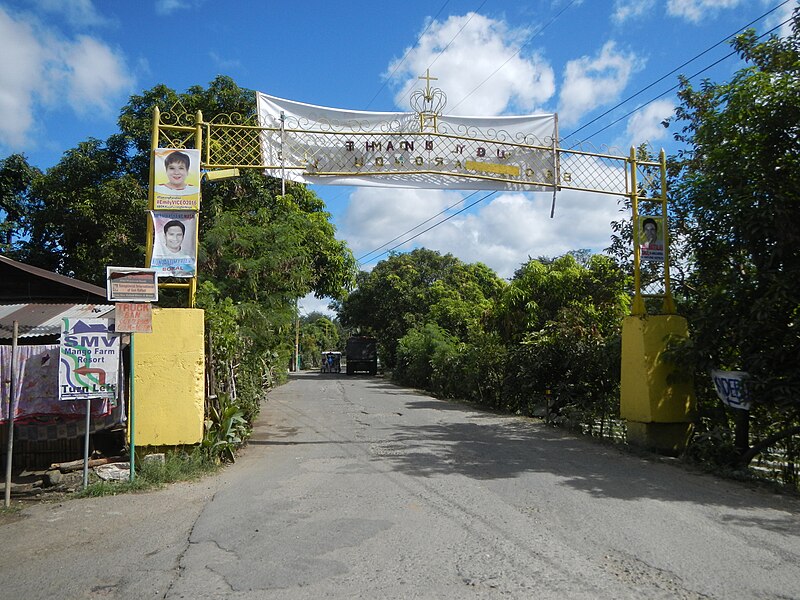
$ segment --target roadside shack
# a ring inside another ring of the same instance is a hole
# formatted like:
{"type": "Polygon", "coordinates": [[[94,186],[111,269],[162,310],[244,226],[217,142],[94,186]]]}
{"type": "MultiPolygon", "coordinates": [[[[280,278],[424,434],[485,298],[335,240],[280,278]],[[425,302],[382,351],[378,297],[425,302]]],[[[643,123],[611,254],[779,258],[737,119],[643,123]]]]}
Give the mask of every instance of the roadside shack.
{"type": "MultiPolygon", "coordinates": [[[[0,465],[4,472],[6,467],[9,424],[12,405],[14,420],[12,467],[14,471],[44,469],[55,463],[82,458],[85,430],[85,402],[64,402],[59,396],[60,334],[65,323],[70,323],[77,333],[83,328],[90,331],[98,319],[113,324],[114,306],[106,301],[106,289],[91,284],[12,260],[0,255],[0,348],[0,465]],[[17,343],[16,359],[12,365],[12,348],[17,343]]],[[[124,429],[126,421],[125,372],[122,359],[125,349],[120,347],[115,385],[119,392],[116,397],[92,401],[90,428],[93,449],[120,449],[124,443],[124,429]]]]}

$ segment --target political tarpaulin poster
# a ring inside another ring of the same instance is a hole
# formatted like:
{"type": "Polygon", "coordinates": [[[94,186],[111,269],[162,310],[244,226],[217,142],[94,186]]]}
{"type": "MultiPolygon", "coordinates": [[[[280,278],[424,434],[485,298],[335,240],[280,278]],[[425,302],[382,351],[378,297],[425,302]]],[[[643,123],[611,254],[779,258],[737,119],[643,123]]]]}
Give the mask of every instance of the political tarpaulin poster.
{"type": "Polygon", "coordinates": [[[71,401],[95,398],[117,399],[120,337],[115,332],[109,319],[63,318],[61,331],[59,373],[59,399],[65,401],[71,401]]]}
{"type": "Polygon", "coordinates": [[[659,216],[639,216],[637,232],[638,242],[640,249],[640,256],[642,261],[664,262],[664,236],[663,219],[659,216]]]}
{"type": "Polygon", "coordinates": [[[187,278],[194,277],[196,272],[196,248],[197,212],[150,211],[154,232],[153,251],[149,267],[157,271],[159,277],[176,277],[187,278]]]}
{"type": "Polygon", "coordinates": [[[199,210],[200,190],[200,151],[193,149],[156,148],[154,152],[154,183],[154,208],[158,210],[199,210]]]}

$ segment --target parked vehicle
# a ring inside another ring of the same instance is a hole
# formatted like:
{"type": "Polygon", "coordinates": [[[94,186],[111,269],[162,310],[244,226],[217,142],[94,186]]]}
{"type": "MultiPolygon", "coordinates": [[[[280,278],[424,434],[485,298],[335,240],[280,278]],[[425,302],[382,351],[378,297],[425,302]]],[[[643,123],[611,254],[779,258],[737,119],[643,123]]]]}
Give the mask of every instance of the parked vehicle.
{"type": "Polygon", "coordinates": [[[321,369],[321,373],[341,373],[341,359],[342,353],[337,351],[328,351],[322,352],[321,369]]]}
{"type": "Polygon", "coordinates": [[[346,373],[349,375],[360,372],[375,375],[377,374],[377,341],[375,338],[366,336],[352,336],[347,340],[346,347],[346,373]]]}

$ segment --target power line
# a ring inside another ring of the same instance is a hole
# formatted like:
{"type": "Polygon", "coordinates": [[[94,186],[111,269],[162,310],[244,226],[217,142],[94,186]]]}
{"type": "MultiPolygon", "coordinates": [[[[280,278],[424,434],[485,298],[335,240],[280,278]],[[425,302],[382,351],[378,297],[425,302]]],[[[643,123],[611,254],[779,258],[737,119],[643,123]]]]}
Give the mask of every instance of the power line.
{"type": "MultiPolygon", "coordinates": [[[[463,31],[471,21],[474,16],[481,10],[488,0],[483,0],[479,6],[475,10],[471,11],[468,19],[446,45],[436,56],[428,66],[427,69],[429,70],[447,50],[463,31]]],[[[411,96],[413,92],[413,86],[405,96],[406,98],[411,96]]],[[[421,35],[418,40],[421,39],[421,35]]]]}
{"type": "Polygon", "coordinates": [[[401,242],[369,260],[368,262],[372,262],[396,249],[414,239],[435,228],[486,199],[497,193],[497,191],[493,191],[482,197],[438,222],[426,229],[406,239],[401,242]]]}
{"type": "Polygon", "coordinates": [[[497,73],[509,62],[514,58],[519,55],[524,48],[531,43],[532,40],[539,35],[556,20],[578,0],[571,0],[569,4],[567,5],[560,11],[548,22],[537,31],[513,54],[494,71],[450,109],[452,111],[460,105],[497,73]]]}
{"type": "MultiPolygon", "coordinates": [[[[793,0],[785,0],[779,4],[705,50],[645,87],[571,133],[563,139],[567,139],[641,94],[730,39],[734,36],[793,0]]],[[[372,262],[440,225],[498,192],[494,191],[479,199],[428,228],[404,240],[368,261],[372,262]]],[[[681,84],[677,84],[664,92],[625,114],[572,146],[573,147],[604,131],[672,91],[678,88],[681,84]]],[[[359,258],[359,262],[363,259],[450,210],[473,195],[478,192],[474,192],[467,197],[417,225],[359,258]]],[[[459,104],[478,89],[524,48],[528,42],[510,57],[488,77],[459,102],[459,104]]],[[[692,79],[736,54],[735,50],[687,78],[692,79]]],[[[469,19],[430,64],[431,67],[447,49],[469,23],[469,19]]],[[[577,0],[573,0],[541,29],[534,36],[539,34],[565,11],[577,0]]],[[[793,19],[789,18],[758,37],[760,39],[770,34],[793,19]]],[[[475,12],[485,5],[485,1],[475,12]]]]}
{"type": "MultiPolygon", "coordinates": [[[[489,80],[511,60],[521,52],[535,37],[539,35],[556,20],[578,0],[572,0],[537,31],[520,48],[485,79],[456,104],[453,108],[457,107],[489,80]]],[[[445,213],[472,197],[477,192],[473,192],[458,202],[450,206],[371,251],[356,259],[359,263],[367,257],[445,213]]],[[[428,68],[434,64],[466,27],[471,19],[472,15],[445,47],[430,64],[428,68]]],[[[414,236],[387,250],[369,261],[371,262],[413,239],[418,236],[414,236]]],[[[417,44],[444,8],[443,6],[422,34],[417,39],[417,44]]],[[[410,51],[409,49],[393,71],[389,78],[396,72],[400,65],[404,62],[410,51]]],[[[458,214],[458,212],[417,235],[420,235],[426,232],[458,214]]],[[[487,1],[485,0],[476,10],[472,11],[473,15],[479,11],[487,1]]],[[[479,202],[489,197],[487,196],[478,201],[479,202]]],[[[470,207],[465,207],[461,212],[470,207]]]]}
{"type": "MultiPolygon", "coordinates": [[[[578,142],[574,143],[571,147],[573,148],[587,141],[599,133],[608,129],[619,122],[678,88],[682,85],[679,83],[625,114],[578,142]]],[[[738,53],[733,51],[697,72],[686,78],[689,80],[693,79],[699,75],[738,53]]],[[[760,39],[772,33],[787,23],[792,22],[791,17],[756,38],[760,39]]]]}
{"type": "Polygon", "coordinates": [[[422,38],[428,31],[432,25],[445,8],[449,2],[449,0],[445,0],[444,3],[425,29],[418,37],[414,45],[408,48],[408,49],[402,58],[395,67],[366,106],[364,110],[368,109],[384,88],[388,82],[399,68],[403,64],[413,48],[419,43],[422,38]]]}
{"type": "Polygon", "coordinates": [[[458,202],[451,205],[431,217],[383,244],[380,246],[356,259],[359,263],[361,261],[370,255],[380,250],[386,246],[408,234],[429,222],[437,217],[446,213],[450,210],[461,204],[477,193],[478,192],[474,192],[459,200],[458,202]]]}
{"type": "MultiPolygon", "coordinates": [[[[793,0],[785,0],[773,8],[727,36],[705,50],[686,61],[668,73],[636,92],[601,114],[564,137],[562,140],[568,139],[577,133],[606,116],[615,110],[677,72],[684,67],[695,61],[715,48],[727,42],[733,37],[793,0]]],[[[674,86],[656,98],[641,106],[640,109],[673,90],[679,86],[674,86]]],[[[694,75],[711,68],[723,60],[728,58],[736,52],[733,52],[694,75]]],[[[584,140],[588,139],[615,124],[622,119],[618,119],[603,129],[599,130],[584,140]]],[[[784,24],[782,23],[768,32],[768,34],[784,24]]],[[[622,117],[623,119],[636,111],[633,111],[622,117]]]]}
{"type": "Polygon", "coordinates": [[[437,55],[432,62],[428,65],[428,69],[433,66],[438,59],[443,55],[452,44],[455,40],[463,31],[471,21],[472,19],[483,7],[486,4],[487,0],[483,0],[483,1],[478,8],[471,12],[469,17],[452,39],[448,43],[437,55]]]}

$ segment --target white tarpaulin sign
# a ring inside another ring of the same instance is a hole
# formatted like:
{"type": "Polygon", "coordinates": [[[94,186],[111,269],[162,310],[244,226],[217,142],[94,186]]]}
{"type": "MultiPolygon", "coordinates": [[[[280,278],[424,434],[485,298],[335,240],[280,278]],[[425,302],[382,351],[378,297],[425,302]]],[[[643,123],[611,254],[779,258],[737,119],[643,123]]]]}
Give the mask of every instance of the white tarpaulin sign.
{"type": "Polygon", "coordinates": [[[746,410],[750,409],[751,403],[747,386],[748,373],[739,371],[727,371],[713,370],[711,374],[717,394],[723,403],[734,408],[746,410]]]}
{"type": "Polygon", "coordinates": [[[557,120],[555,114],[489,117],[466,117],[443,115],[427,112],[366,112],[328,108],[291,101],[257,93],[257,102],[260,125],[265,128],[260,134],[263,162],[269,175],[297,182],[315,184],[448,189],[478,189],[532,191],[553,191],[557,176],[555,141],[557,137],[557,120]]]}

